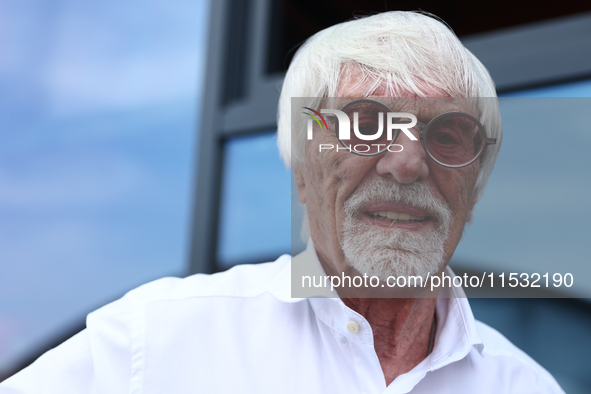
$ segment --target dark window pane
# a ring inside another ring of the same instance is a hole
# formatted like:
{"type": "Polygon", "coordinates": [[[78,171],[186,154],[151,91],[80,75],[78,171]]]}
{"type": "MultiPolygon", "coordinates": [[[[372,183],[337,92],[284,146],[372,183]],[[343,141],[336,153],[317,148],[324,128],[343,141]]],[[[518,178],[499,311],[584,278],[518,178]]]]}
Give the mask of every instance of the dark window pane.
{"type": "Polygon", "coordinates": [[[270,16],[270,32],[268,39],[267,73],[286,71],[295,51],[306,39],[317,32],[332,25],[358,17],[393,10],[413,11],[420,10],[434,14],[441,18],[460,36],[478,33],[570,15],[591,10],[591,3],[574,0],[561,1],[560,7],[533,7],[527,2],[517,2],[510,0],[501,0],[485,2],[478,2],[463,0],[438,1],[434,0],[421,1],[409,0],[346,0],[273,0],[270,16]]]}

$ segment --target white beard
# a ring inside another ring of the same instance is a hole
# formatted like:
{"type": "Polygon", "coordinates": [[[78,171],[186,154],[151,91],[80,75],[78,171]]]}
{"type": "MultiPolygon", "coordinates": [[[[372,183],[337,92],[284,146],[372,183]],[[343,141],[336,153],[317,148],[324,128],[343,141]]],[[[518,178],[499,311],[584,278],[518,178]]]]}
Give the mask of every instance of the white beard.
{"type": "Polygon", "coordinates": [[[448,237],[452,221],[452,211],[433,194],[426,184],[417,182],[407,185],[383,179],[379,179],[363,187],[350,196],[344,206],[346,217],[343,226],[344,233],[341,246],[350,266],[356,269],[359,273],[377,277],[382,281],[386,281],[389,276],[422,276],[425,280],[428,273],[435,276],[445,263],[444,244],[448,237]],[[387,229],[364,222],[360,217],[362,208],[368,204],[377,201],[394,201],[426,210],[432,215],[438,226],[423,233],[418,233],[396,229],[387,229]]]}

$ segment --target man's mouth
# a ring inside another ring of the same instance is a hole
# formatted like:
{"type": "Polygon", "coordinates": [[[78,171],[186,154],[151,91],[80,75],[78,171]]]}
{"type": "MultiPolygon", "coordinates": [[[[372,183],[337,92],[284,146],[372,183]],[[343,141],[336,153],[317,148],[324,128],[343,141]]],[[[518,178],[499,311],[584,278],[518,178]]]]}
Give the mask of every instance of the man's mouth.
{"type": "Polygon", "coordinates": [[[364,226],[359,228],[365,232],[375,229],[379,233],[378,227],[384,231],[393,233],[407,232],[417,234],[423,232],[438,231],[447,235],[452,221],[452,213],[442,200],[435,195],[424,182],[416,182],[412,184],[404,185],[378,178],[373,182],[363,185],[346,200],[344,206],[344,211],[350,223],[364,226]]]}
{"type": "Polygon", "coordinates": [[[432,218],[429,216],[417,216],[406,212],[392,211],[378,211],[374,212],[363,212],[372,218],[386,221],[394,223],[419,223],[424,222],[432,218]]]}

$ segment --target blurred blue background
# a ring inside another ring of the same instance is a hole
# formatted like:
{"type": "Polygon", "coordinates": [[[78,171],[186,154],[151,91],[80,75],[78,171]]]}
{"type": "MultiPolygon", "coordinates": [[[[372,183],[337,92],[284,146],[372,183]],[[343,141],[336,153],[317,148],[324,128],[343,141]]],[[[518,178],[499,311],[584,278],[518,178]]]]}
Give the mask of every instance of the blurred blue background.
{"type": "Polygon", "coordinates": [[[42,1],[38,0],[8,1],[0,0],[0,375],[60,335],[83,322],[85,314],[141,284],[166,275],[186,275],[198,116],[201,102],[207,32],[208,1],[198,0],[169,2],[164,0],[83,2],[71,0],[42,1]]]}

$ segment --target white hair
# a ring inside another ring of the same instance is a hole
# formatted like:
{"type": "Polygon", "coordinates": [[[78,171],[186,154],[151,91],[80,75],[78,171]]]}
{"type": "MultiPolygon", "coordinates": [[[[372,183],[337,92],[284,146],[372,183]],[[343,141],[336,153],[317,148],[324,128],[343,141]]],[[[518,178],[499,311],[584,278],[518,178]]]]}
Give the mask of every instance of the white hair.
{"type": "Polygon", "coordinates": [[[418,12],[393,11],[344,22],[321,31],[310,37],[296,53],[285,76],[278,107],[278,148],[287,167],[300,165],[303,161],[306,141],[304,127],[297,127],[298,133],[291,136],[291,97],[335,97],[342,79],[346,78],[346,70],[353,65],[362,71],[358,86],[367,87],[365,96],[369,96],[379,87],[386,87],[387,95],[393,97],[410,94],[422,97],[432,96],[434,91],[452,97],[492,98],[474,100],[475,109],[489,137],[498,139],[496,145],[489,145],[480,160],[480,170],[476,185],[475,195],[477,199],[481,196],[498,154],[502,134],[500,117],[494,84],[487,70],[477,58],[465,48],[450,28],[432,15],[418,12]]]}

